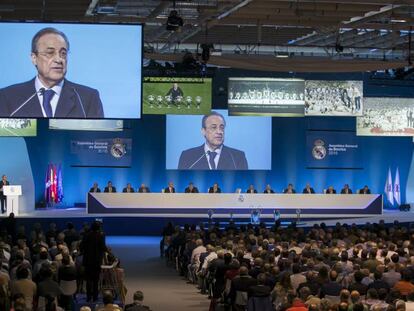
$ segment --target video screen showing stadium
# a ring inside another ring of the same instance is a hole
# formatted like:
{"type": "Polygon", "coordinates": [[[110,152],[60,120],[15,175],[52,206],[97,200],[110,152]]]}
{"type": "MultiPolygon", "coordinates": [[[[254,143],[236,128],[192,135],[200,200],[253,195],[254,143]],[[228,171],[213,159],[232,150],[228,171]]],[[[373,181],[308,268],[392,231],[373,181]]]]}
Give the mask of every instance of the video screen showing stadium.
{"type": "Polygon", "coordinates": [[[357,135],[362,136],[414,136],[414,98],[373,98],[365,98],[364,105],[363,116],[357,118],[357,135]]]}
{"type": "Polygon", "coordinates": [[[206,114],[211,111],[212,98],[211,94],[212,82],[212,78],[192,78],[170,77],[145,77],[143,87],[143,114],[166,114],[189,115],[206,114]]]}
{"type": "Polygon", "coordinates": [[[37,119],[0,119],[0,137],[9,136],[19,137],[26,136],[37,136],[37,119]]]}
{"type": "Polygon", "coordinates": [[[305,83],[305,116],[361,116],[363,109],[363,81],[331,81],[307,80],[305,83]]]}
{"type": "Polygon", "coordinates": [[[278,116],[304,116],[304,80],[300,79],[255,78],[245,78],[235,77],[228,80],[228,105],[229,115],[255,115],[278,116]]]}

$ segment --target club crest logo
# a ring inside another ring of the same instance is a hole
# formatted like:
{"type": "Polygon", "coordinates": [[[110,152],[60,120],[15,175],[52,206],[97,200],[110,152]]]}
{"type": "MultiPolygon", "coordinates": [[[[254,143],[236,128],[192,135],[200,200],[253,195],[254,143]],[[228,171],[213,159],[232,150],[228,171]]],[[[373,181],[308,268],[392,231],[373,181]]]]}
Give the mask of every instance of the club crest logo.
{"type": "Polygon", "coordinates": [[[122,158],[126,153],[126,147],[124,143],[123,143],[121,139],[117,138],[118,139],[114,139],[113,143],[110,150],[111,154],[114,158],[122,158]]]}
{"type": "Polygon", "coordinates": [[[320,139],[314,141],[314,146],[312,150],[312,156],[317,160],[321,160],[325,158],[327,152],[324,141],[320,139]]]}

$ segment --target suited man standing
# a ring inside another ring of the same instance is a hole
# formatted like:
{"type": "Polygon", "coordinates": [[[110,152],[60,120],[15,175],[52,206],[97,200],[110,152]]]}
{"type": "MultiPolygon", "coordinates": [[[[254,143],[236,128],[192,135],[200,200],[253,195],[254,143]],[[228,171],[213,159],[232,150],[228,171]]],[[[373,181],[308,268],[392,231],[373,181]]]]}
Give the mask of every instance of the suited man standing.
{"type": "Polygon", "coordinates": [[[65,79],[67,70],[69,47],[69,43],[68,39],[64,33],[54,28],[49,27],[42,29],[36,33],[32,39],[31,46],[31,59],[38,72],[37,76],[31,80],[23,83],[12,85],[0,90],[0,116],[12,117],[63,118],[102,118],[104,114],[102,105],[98,91],[89,87],[71,82],[65,79]]]}
{"type": "Polygon", "coordinates": [[[9,180],[8,182],[7,177],[6,175],[2,175],[2,178],[0,182],[0,193],[1,211],[3,215],[6,211],[7,207],[6,195],[5,197],[3,190],[3,186],[7,186],[10,185],[9,180]]]}
{"type": "Polygon", "coordinates": [[[164,193],[175,193],[175,190],[174,185],[172,181],[171,180],[168,184],[168,185],[169,186],[164,189],[164,193]]]}
{"type": "Polygon", "coordinates": [[[98,187],[98,183],[96,181],[90,189],[89,192],[92,193],[100,193],[101,191],[102,190],[98,187]]]}
{"type": "Polygon", "coordinates": [[[193,182],[190,182],[188,186],[188,187],[185,188],[185,193],[199,193],[199,192],[198,188],[193,185],[193,182]]]}
{"type": "Polygon", "coordinates": [[[130,183],[127,183],[127,185],[124,189],[123,187],[123,193],[131,193],[135,192],[133,188],[130,183]]]}
{"type": "Polygon", "coordinates": [[[201,146],[182,151],[179,161],[178,169],[183,170],[248,170],[248,164],[244,152],[224,145],[226,121],[221,113],[212,112],[208,115],[205,115],[202,120],[202,124],[201,133],[205,139],[205,143],[201,146]]]}
{"type": "Polygon", "coordinates": [[[80,246],[80,250],[83,255],[82,264],[84,266],[85,270],[87,293],[87,301],[97,301],[98,295],[98,287],[101,268],[102,263],[105,250],[106,252],[105,236],[101,230],[101,226],[99,222],[96,221],[92,223],[91,228],[84,236],[81,242],[80,246]]]}
{"type": "Polygon", "coordinates": [[[104,192],[105,193],[116,193],[116,187],[112,186],[112,182],[110,180],[109,182],[108,180],[107,187],[105,187],[104,192]]]}
{"type": "Polygon", "coordinates": [[[303,190],[303,193],[306,194],[314,194],[315,192],[313,188],[311,187],[309,183],[308,182],[303,190]]]}
{"type": "Polygon", "coordinates": [[[221,193],[221,190],[219,186],[218,187],[218,183],[214,183],[212,187],[210,187],[208,193],[221,193]]]}

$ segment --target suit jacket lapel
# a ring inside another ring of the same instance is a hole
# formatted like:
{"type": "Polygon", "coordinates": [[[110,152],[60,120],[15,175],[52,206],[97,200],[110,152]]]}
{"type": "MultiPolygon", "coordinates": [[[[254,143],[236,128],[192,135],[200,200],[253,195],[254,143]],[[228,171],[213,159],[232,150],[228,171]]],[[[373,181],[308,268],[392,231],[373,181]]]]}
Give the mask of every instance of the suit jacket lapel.
{"type": "Polygon", "coordinates": [[[219,160],[217,167],[218,170],[234,169],[234,164],[232,160],[231,156],[228,150],[225,146],[223,146],[219,160]]]}
{"type": "Polygon", "coordinates": [[[74,115],[72,112],[77,109],[76,95],[72,88],[70,87],[69,82],[65,80],[60,97],[59,98],[58,103],[56,108],[55,117],[66,117],[70,115],[74,115]]]}
{"type": "MultiPolygon", "coordinates": [[[[24,103],[24,101],[33,96],[29,102],[13,116],[16,117],[43,117],[43,113],[40,104],[39,99],[37,95],[32,96],[36,92],[35,85],[35,79],[33,79],[28,82],[29,88],[28,86],[27,91],[21,92],[24,94],[19,94],[19,96],[23,98],[22,99],[18,104],[20,105],[24,103]]],[[[16,106],[13,110],[18,108],[20,106],[16,106]]],[[[13,112],[12,110],[10,113],[13,112]]]]}

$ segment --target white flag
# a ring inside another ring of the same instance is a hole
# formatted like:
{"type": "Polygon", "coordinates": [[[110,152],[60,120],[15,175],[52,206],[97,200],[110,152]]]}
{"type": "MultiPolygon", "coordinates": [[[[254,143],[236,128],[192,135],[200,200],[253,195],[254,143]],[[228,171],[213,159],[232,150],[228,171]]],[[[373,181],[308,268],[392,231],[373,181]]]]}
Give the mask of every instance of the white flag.
{"type": "Polygon", "coordinates": [[[395,201],[398,205],[398,207],[401,203],[400,183],[399,171],[398,166],[396,172],[396,173],[394,181],[393,192],[393,194],[395,201]]]}
{"type": "Polygon", "coordinates": [[[385,186],[384,191],[388,200],[391,204],[392,205],[394,205],[393,188],[393,186],[391,172],[390,168],[389,168],[385,186]]]}

